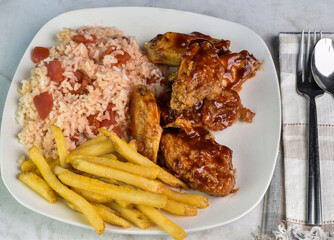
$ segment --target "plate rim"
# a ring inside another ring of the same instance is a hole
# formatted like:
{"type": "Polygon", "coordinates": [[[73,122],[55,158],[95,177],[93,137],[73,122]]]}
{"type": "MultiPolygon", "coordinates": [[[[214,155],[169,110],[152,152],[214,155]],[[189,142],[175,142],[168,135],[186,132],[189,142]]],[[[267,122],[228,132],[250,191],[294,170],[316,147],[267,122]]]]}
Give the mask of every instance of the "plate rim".
{"type": "MultiPolygon", "coordinates": [[[[206,230],[226,225],[243,217],[253,210],[262,200],[270,184],[277,162],[281,137],[282,125],[281,96],[277,71],[271,54],[265,41],[254,31],[248,27],[238,23],[217,17],[193,12],[167,8],[138,6],[117,6],[115,7],[103,7],[75,9],[70,11],[64,12],[52,18],[44,24],[36,33],[28,45],[18,64],[12,79],[15,79],[24,57],[29,50],[31,45],[35,38],[48,24],[56,19],[75,12],[87,11],[95,11],[111,9],[117,9],[128,10],[126,9],[151,10],[155,11],[159,10],[172,12],[179,14],[185,13],[213,19],[238,26],[240,28],[246,29],[256,36],[265,48],[268,53],[268,60],[275,73],[275,79],[272,79],[275,83],[277,94],[279,107],[278,108],[278,128],[275,130],[278,137],[275,152],[275,158],[271,167],[269,177],[270,175],[269,181],[267,181],[266,187],[258,198],[258,200],[246,211],[227,221],[221,222],[207,226],[185,229],[187,233],[188,233],[206,230]]],[[[1,177],[4,184],[15,200],[28,209],[55,220],[69,224],[89,229],[93,229],[93,227],[79,222],[74,222],[71,220],[63,219],[43,212],[30,206],[17,197],[16,196],[6,182],[3,166],[4,158],[2,151],[3,145],[3,130],[2,129],[0,138],[0,159],[1,177]]],[[[153,230],[128,231],[125,229],[107,229],[107,232],[124,234],[147,235],[167,235],[163,230],[153,230]]],[[[3,113],[7,112],[6,109],[8,108],[7,99],[12,88],[16,87],[14,82],[12,81],[8,90],[4,107],[3,113]]],[[[4,126],[4,122],[2,119],[1,130],[4,126]]]]}

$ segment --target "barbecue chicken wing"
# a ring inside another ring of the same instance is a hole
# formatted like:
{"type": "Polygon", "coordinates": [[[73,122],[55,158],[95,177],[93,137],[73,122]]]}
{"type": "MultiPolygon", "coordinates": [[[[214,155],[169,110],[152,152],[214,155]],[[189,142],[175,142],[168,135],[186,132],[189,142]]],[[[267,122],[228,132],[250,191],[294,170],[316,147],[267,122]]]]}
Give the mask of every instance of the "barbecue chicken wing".
{"type": "Polygon", "coordinates": [[[163,98],[159,99],[158,103],[160,106],[161,112],[161,116],[164,124],[171,124],[178,119],[186,120],[190,122],[193,127],[202,127],[207,128],[214,131],[220,131],[232,125],[239,119],[246,122],[251,123],[253,118],[255,114],[248,109],[243,106],[240,98],[237,92],[233,90],[222,90],[221,94],[215,99],[211,100],[205,99],[195,104],[190,108],[180,111],[175,110],[170,108],[168,98],[164,99],[163,98]]]}
{"type": "Polygon", "coordinates": [[[183,180],[192,188],[214,196],[225,196],[232,192],[235,184],[235,171],[232,164],[232,152],[228,147],[221,145],[214,141],[213,137],[209,132],[202,128],[194,128],[195,130],[189,136],[182,129],[169,128],[164,131],[161,140],[161,144],[160,148],[163,162],[167,169],[183,180]]]}
{"type": "Polygon", "coordinates": [[[160,125],[160,111],[158,106],[155,100],[154,93],[146,87],[142,85],[138,85],[132,94],[131,101],[130,109],[130,113],[132,132],[133,137],[141,144],[142,148],[137,149],[140,153],[156,163],[160,140],[162,132],[162,129],[160,125]]]}
{"type": "Polygon", "coordinates": [[[168,33],[158,35],[153,39],[145,43],[145,47],[147,51],[148,58],[154,63],[165,64],[173,66],[177,66],[180,64],[182,56],[183,56],[189,44],[192,40],[199,39],[205,39],[211,41],[221,54],[229,51],[230,41],[224,40],[215,39],[207,35],[202,34],[198,32],[194,32],[190,34],[186,34],[171,32],[166,32],[168,33]]]}
{"type": "Polygon", "coordinates": [[[232,89],[236,91],[240,90],[242,84],[249,78],[253,76],[260,65],[260,62],[251,54],[248,51],[244,50],[239,53],[227,53],[219,57],[222,64],[223,64],[225,71],[223,78],[225,89],[232,89]]]}
{"type": "Polygon", "coordinates": [[[223,81],[224,67],[219,59],[218,50],[214,47],[212,43],[206,40],[202,40],[200,41],[195,41],[190,44],[182,58],[182,59],[177,76],[172,86],[172,91],[170,104],[171,108],[179,111],[193,106],[193,105],[207,97],[213,99],[217,97],[225,86],[222,85],[223,81]]]}

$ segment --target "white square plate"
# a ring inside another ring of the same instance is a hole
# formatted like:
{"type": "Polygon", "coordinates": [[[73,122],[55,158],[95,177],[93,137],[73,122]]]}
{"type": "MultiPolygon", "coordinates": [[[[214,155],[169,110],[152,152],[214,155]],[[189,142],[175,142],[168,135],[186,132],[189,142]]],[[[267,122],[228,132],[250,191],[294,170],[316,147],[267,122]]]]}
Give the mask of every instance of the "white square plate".
{"type": "MultiPolygon", "coordinates": [[[[56,44],[56,34],[62,31],[63,27],[76,28],[87,25],[115,26],[124,31],[126,35],[136,36],[140,46],[160,33],[171,31],[186,33],[197,31],[219,38],[231,40],[231,50],[238,52],[245,49],[252,53],[262,62],[263,69],[258,71],[255,77],[245,83],[240,94],[244,106],[255,112],[254,122],[250,124],[239,122],[224,131],[215,134],[218,142],[227,146],[233,150],[233,163],[237,171],[237,182],[236,187],[241,189],[236,193],[223,198],[208,196],[211,204],[207,209],[199,210],[197,217],[183,217],[166,214],[169,218],[188,232],[198,231],[227,224],[245,215],[257,205],[265,193],[270,182],[274,170],[278,150],[281,126],[281,115],[279,86],[276,72],[270,52],[262,39],[250,29],[235,23],[212,17],[193,13],[167,9],[135,7],[118,7],[114,8],[106,8],[86,9],[68,12],[60,15],[51,20],[43,26],[34,38],[27,49],[18,67],[9,90],[3,114],[0,155],[2,176],[4,183],[15,199],[28,208],[41,214],[67,223],[84,227],[91,227],[84,216],[69,209],[63,201],[51,205],[23,184],[16,179],[19,172],[19,165],[17,161],[21,154],[27,154],[26,150],[18,141],[17,135],[21,128],[16,122],[15,117],[18,105],[19,95],[17,91],[21,81],[29,77],[30,71],[34,66],[31,60],[31,52],[34,46],[52,46],[56,44]]],[[[159,228],[153,227],[147,230],[141,230],[135,227],[128,229],[107,226],[107,231],[131,234],[161,234],[162,232],[159,228]]]]}

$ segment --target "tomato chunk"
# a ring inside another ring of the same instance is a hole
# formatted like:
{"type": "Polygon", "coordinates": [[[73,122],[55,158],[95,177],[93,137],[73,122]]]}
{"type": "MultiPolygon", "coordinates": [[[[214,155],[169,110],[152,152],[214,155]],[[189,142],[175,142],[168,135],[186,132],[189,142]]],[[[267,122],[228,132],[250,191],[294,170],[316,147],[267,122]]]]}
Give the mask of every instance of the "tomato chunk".
{"type": "Polygon", "coordinates": [[[76,90],[71,90],[70,92],[73,94],[79,94],[87,87],[90,82],[90,79],[84,75],[81,71],[77,70],[78,71],[74,72],[75,77],[77,78],[77,82],[81,84],[81,86],[76,90]]]}
{"type": "Polygon", "coordinates": [[[44,92],[40,94],[35,96],[33,99],[34,104],[41,119],[43,120],[48,117],[49,114],[52,109],[53,105],[53,97],[51,93],[47,92],[44,92]]]}
{"type": "Polygon", "coordinates": [[[49,53],[49,49],[44,47],[35,47],[32,52],[32,61],[37,64],[38,63],[48,57],[50,52],[49,53]]]}
{"type": "MultiPolygon", "coordinates": [[[[114,65],[117,66],[121,66],[121,65],[126,63],[127,61],[131,59],[131,57],[127,52],[123,50],[124,54],[116,54],[115,57],[116,58],[118,62],[114,65]]],[[[103,53],[102,57],[103,57],[110,54],[116,50],[116,47],[113,45],[111,46],[103,53]]]]}
{"type": "Polygon", "coordinates": [[[115,118],[114,112],[112,110],[113,104],[109,104],[106,111],[107,112],[109,113],[109,120],[106,119],[101,122],[100,126],[103,127],[108,127],[115,124],[116,123],[115,118]]]}
{"type": "Polygon", "coordinates": [[[54,60],[47,63],[46,62],[46,66],[48,71],[48,75],[51,79],[52,81],[61,82],[64,80],[63,75],[63,71],[61,67],[61,62],[57,61],[59,60],[54,60]]]}
{"type": "Polygon", "coordinates": [[[83,36],[85,35],[74,35],[72,38],[72,40],[78,43],[96,43],[96,38],[93,34],[92,36],[92,39],[88,39],[83,36]]]}
{"type": "Polygon", "coordinates": [[[115,114],[111,107],[115,106],[111,103],[107,106],[105,113],[109,113],[109,120],[105,119],[106,120],[99,121],[96,119],[98,114],[88,116],[87,119],[89,123],[89,125],[93,127],[93,132],[96,136],[99,132],[98,131],[98,129],[104,127],[108,127],[112,125],[114,125],[113,132],[116,134],[120,137],[122,136],[121,132],[121,128],[120,126],[116,124],[115,118],[115,114]]]}

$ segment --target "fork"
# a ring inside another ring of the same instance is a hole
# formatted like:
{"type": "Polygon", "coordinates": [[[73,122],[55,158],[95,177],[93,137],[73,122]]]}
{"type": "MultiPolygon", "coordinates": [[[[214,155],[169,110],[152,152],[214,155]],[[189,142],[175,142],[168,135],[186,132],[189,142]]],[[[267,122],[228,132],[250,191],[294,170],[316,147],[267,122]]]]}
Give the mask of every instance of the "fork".
{"type": "MultiPolygon", "coordinates": [[[[309,154],[308,199],[307,224],[312,225],[322,225],[322,216],[321,193],[320,170],[318,143],[317,114],[315,98],[318,96],[323,94],[324,92],[316,83],[312,75],[310,65],[311,67],[311,57],[317,38],[317,32],[314,31],[312,47],[310,44],[310,31],[308,31],[306,51],[304,55],[304,29],[301,34],[301,39],[298,59],[297,62],[297,92],[302,95],[309,98],[310,105],[309,108],[309,154]]],[[[320,39],[322,36],[321,31],[320,33],[320,39]]]]}

